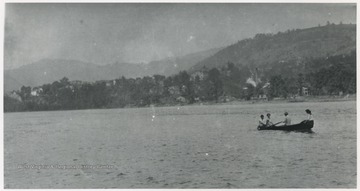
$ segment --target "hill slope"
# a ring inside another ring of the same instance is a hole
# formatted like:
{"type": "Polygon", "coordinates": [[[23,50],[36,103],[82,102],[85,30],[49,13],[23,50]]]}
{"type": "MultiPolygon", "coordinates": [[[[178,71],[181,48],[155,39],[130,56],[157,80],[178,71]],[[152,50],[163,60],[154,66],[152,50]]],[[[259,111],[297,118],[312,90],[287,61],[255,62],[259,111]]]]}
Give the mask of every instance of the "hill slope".
{"type": "Polygon", "coordinates": [[[11,70],[5,70],[4,75],[4,86],[5,92],[19,89],[23,85],[32,87],[41,85],[47,83],[51,83],[65,77],[69,78],[71,80],[78,80],[92,82],[98,80],[106,80],[115,79],[124,76],[128,78],[142,77],[148,75],[152,76],[153,74],[170,75],[175,74],[182,70],[186,70],[188,69],[198,62],[212,55],[221,49],[212,49],[179,57],[150,62],[149,64],[123,63],[116,63],[103,66],[99,66],[91,63],[87,63],[75,60],[48,59],[40,60],[40,61],[11,70]]]}
{"type": "Polygon", "coordinates": [[[4,85],[5,91],[8,91],[20,88],[22,85],[29,86],[33,86],[40,85],[46,83],[50,83],[56,80],[58,80],[65,76],[71,79],[75,80],[79,80],[79,79],[91,81],[99,77],[100,74],[97,71],[98,66],[90,63],[86,63],[74,60],[55,60],[45,59],[38,62],[28,65],[23,66],[19,68],[11,70],[5,70],[4,75],[4,85]],[[13,83],[15,81],[18,83],[13,83]]]}
{"type": "Polygon", "coordinates": [[[212,56],[203,60],[191,68],[192,72],[199,70],[206,65],[207,68],[220,67],[224,66],[229,62],[231,62],[238,66],[248,66],[251,68],[259,67],[272,68],[274,63],[285,62],[299,63],[309,58],[317,58],[343,54],[347,54],[356,49],[356,25],[346,24],[342,24],[340,25],[330,25],[305,29],[290,30],[284,33],[279,33],[275,35],[269,34],[257,34],[254,38],[242,40],[235,44],[228,46],[212,56]]]}
{"type": "Polygon", "coordinates": [[[222,49],[220,48],[215,48],[208,50],[194,53],[179,57],[164,59],[163,60],[150,62],[147,66],[147,75],[159,74],[168,76],[169,75],[173,75],[178,73],[181,71],[187,70],[202,60],[203,60],[213,55],[222,49]]]}

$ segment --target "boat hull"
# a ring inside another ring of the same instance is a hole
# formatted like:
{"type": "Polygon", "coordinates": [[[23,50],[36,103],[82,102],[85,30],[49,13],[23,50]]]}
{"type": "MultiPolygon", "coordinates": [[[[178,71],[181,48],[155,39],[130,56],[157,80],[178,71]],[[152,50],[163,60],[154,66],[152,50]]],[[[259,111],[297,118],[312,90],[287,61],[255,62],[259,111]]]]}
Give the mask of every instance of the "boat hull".
{"type": "Polygon", "coordinates": [[[277,130],[290,131],[294,131],[311,130],[313,128],[314,124],[314,122],[312,121],[304,121],[298,124],[291,125],[285,126],[272,126],[268,127],[262,126],[264,127],[258,127],[258,130],[277,130]]]}

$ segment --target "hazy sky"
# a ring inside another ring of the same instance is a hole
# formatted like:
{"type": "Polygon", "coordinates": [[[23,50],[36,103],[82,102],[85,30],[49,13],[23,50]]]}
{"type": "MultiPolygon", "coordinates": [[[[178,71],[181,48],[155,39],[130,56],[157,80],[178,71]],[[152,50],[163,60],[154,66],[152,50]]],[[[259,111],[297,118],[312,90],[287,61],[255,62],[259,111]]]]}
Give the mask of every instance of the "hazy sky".
{"type": "Polygon", "coordinates": [[[327,20],[333,23],[356,23],[356,9],[355,4],[246,4],[242,3],[232,4],[129,4],[122,3],[114,4],[56,4],[52,3],[46,4],[32,3],[24,4],[13,4],[7,3],[5,9],[5,69],[15,68],[47,58],[62,59],[73,59],[102,65],[117,62],[147,62],[171,56],[177,56],[208,49],[232,44],[242,39],[252,37],[258,33],[275,33],[289,29],[314,27],[319,24],[325,25],[327,20]]]}

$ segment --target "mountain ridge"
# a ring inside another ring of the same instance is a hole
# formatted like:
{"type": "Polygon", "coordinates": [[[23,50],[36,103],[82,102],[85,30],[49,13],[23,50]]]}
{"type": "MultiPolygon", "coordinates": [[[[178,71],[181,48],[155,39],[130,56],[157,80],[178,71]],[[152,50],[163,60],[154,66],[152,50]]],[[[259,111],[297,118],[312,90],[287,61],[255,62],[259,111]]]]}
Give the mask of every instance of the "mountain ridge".
{"type": "Polygon", "coordinates": [[[268,67],[268,66],[278,62],[294,61],[299,62],[303,61],[309,58],[314,58],[330,56],[342,54],[347,54],[356,49],[356,25],[352,24],[341,24],[337,25],[331,24],[320,27],[315,27],[303,29],[289,30],[285,32],[280,32],[276,34],[258,34],[253,37],[255,38],[241,40],[236,43],[224,48],[215,54],[201,61],[193,66],[190,70],[191,73],[202,69],[204,66],[208,68],[218,67],[219,68],[226,65],[229,61],[238,66],[249,66],[254,68],[259,67],[268,67]]]}
{"type": "Polygon", "coordinates": [[[209,69],[223,67],[230,62],[241,68],[247,67],[253,70],[260,67],[259,71],[276,72],[284,72],[284,70],[279,70],[276,68],[286,66],[287,70],[297,70],[299,67],[305,69],[305,63],[308,59],[317,58],[350,53],[356,49],[356,24],[341,24],[337,25],[331,24],[325,26],[302,29],[290,30],[273,34],[257,34],[252,38],[244,39],[226,47],[211,49],[194,53],[179,57],[165,59],[151,62],[147,64],[121,63],[115,63],[101,66],[91,63],[73,60],[61,60],[45,59],[35,63],[23,66],[17,69],[9,70],[5,70],[4,79],[4,85],[5,91],[9,91],[18,89],[23,85],[33,87],[59,80],[63,77],[67,77],[71,80],[77,80],[93,82],[99,80],[108,80],[118,78],[122,76],[129,78],[148,76],[156,74],[168,76],[176,74],[181,71],[186,70],[191,73],[201,70],[205,67],[209,69]]]}
{"type": "Polygon", "coordinates": [[[218,51],[221,48],[215,48],[207,50],[189,54],[182,56],[149,62],[148,64],[140,63],[120,63],[118,62],[101,66],[93,63],[70,59],[45,59],[26,65],[24,65],[18,68],[4,71],[4,88],[6,92],[19,89],[22,86],[30,86],[32,87],[42,85],[46,83],[51,83],[65,77],[69,78],[71,80],[77,80],[93,82],[99,80],[110,80],[124,76],[128,78],[133,78],[147,76],[151,76],[155,74],[166,75],[176,74],[182,70],[186,70],[194,64],[218,51]]]}

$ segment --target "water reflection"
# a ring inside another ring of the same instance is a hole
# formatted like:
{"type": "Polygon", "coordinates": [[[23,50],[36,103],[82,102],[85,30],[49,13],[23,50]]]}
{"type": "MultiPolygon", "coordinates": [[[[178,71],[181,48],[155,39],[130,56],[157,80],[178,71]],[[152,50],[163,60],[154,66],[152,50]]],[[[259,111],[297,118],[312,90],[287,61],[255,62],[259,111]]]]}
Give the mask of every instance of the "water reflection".
{"type": "MultiPolygon", "coordinates": [[[[305,129],[301,130],[277,130],[263,131],[260,132],[266,132],[268,133],[271,132],[276,132],[291,133],[302,133],[309,134],[313,134],[317,133],[315,132],[311,129],[305,129]]],[[[256,131],[259,131],[257,128],[256,131]]]]}
{"type": "Polygon", "coordinates": [[[310,129],[307,129],[303,130],[299,130],[287,131],[288,133],[291,132],[302,133],[311,134],[315,134],[315,132],[310,129]]]}

